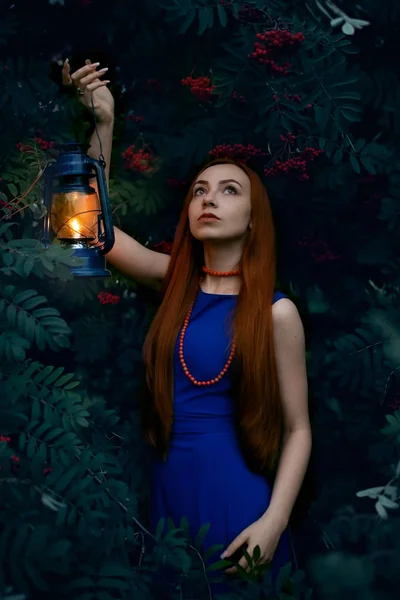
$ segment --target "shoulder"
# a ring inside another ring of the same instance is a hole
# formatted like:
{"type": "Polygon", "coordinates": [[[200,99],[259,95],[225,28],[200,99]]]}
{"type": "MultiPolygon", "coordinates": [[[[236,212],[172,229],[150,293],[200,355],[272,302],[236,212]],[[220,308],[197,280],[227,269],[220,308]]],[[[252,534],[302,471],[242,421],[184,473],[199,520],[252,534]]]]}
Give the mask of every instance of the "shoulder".
{"type": "Polygon", "coordinates": [[[289,314],[292,312],[297,312],[297,308],[293,301],[288,298],[288,296],[279,290],[275,290],[273,298],[273,314],[282,315],[289,314]]]}
{"type": "Polygon", "coordinates": [[[281,292],[275,292],[274,301],[272,308],[272,313],[274,329],[277,336],[285,339],[302,338],[304,333],[303,327],[300,315],[294,302],[281,292]]]}

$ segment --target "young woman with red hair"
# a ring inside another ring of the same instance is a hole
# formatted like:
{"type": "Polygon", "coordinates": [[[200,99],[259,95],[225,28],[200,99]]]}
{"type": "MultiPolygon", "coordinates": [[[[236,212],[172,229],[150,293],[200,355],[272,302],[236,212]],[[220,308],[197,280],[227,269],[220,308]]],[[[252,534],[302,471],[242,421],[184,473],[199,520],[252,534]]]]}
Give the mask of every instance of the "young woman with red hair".
{"type": "MultiPolygon", "coordinates": [[[[147,400],[143,408],[143,432],[154,452],[151,500],[151,517],[154,530],[161,518],[171,518],[178,527],[182,517],[187,517],[192,537],[206,523],[211,524],[204,541],[204,550],[216,544],[222,544],[227,559],[245,547],[250,554],[259,546],[261,562],[271,562],[274,575],[290,559],[287,526],[306,471],[311,449],[304,336],[302,323],[294,303],[275,288],[275,234],[270,204],[265,188],[257,174],[245,164],[227,158],[211,161],[196,175],[184,202],[170,257],[147,249],[115,227],[116,244],[106,258],[120,270],[139,281],[162,291],[162,300],[145,340],[143,351],[146,373],[147,400]]],[[[108,164],[111,153],[113,122],[113,103],[111,94],[92,64],[87,64],[70,76],[67,63],[63,70],[64,84],[76,86],[82,103],[90,109],[93,98],[104,155],[108,164]]],[[[99,154],[97,135],[93,134],[89,154],[96,158],[99,154]]],[[[248,563],[243,556],[239,564],[246,568],[248,563]]],[[[235,573],[233,566],[226,573],[235,573]]]]}

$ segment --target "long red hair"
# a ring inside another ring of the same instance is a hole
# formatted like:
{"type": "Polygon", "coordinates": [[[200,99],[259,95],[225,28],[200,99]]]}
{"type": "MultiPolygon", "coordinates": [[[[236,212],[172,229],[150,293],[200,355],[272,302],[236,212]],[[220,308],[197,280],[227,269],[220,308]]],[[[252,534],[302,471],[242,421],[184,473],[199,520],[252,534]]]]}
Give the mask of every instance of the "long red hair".
{"type": "MultiPolygon", "coordinates": [[[[255,472],[268,474],[275,468],[282,437],[282,412],[274,350],[272,311],[272,303],[276,280],[276,260],[275,231],[270,203],[265,187],[257,174],[245,164],[228,158],[212,160],[200,171],[217,164],[233,164],[241,168],[251,180],[251,213],[252,225],[239,265],[242,275],[242,282],[233,321],[233,338],[238,346],[231,366],[232,388],[238,437],[245,459],[250,469],[255,472]]],[[[169,265],[162,287],[163,298],[150,327],[143,346],[146,380],[145,399],[142,406],[142,426],[146,441],[163,457],[167,454],[173,420],[173,356],[175,343],[187,312],[197,293],[203,260],[202,244],[192,236],[189,227],[188,211],[193,192],[194,180],[186,197],[176,232],[169,265]]]]}

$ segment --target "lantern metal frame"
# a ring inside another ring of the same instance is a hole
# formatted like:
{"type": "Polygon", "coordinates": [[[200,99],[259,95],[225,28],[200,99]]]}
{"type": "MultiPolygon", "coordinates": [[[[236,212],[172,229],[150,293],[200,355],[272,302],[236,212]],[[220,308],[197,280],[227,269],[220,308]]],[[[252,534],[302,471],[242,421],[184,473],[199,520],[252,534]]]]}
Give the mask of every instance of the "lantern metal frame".
{"type": "Polygon", "coordinates": [[[104,160],[97,160],[87,155],[83,150],[85,145],[77,142],[68,142],[55,146],[61,151],[57,158],[49,162],[45,170],[44,203],[47,209],[44,218],[42,243],[48,248],[52,243],[51,226],[51,213],[53,201],[53,195],[57,193],[80,192],[91,194],[96,190],[88,184],[90,179],[96,177],[98,189],[98,196],[100,211],[97,224],[99,246],[88,246],[77,238],[76,242],[64,244],[75,249],[74,255],[83,260],[82,265],[70,268],[74,276],[87,277],[107,277],[111,275],[110,271],[106,268],[106,260],[105,256],[114,246],[115,238],[108,192],[104,168],[105,164],[104,160]],[[53,184],[58,179],[58,185],[53,184]]]}

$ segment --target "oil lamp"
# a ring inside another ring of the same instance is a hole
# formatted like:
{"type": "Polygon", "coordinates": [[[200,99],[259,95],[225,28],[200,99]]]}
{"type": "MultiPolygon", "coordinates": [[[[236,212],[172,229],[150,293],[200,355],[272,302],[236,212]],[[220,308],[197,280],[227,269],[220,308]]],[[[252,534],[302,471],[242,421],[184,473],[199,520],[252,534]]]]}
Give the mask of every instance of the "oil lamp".
{"type": "Polygon", "coordinates": [[[60,151],[58,158],[49,163],[45,172],[45,180],[44,203],[47,209],[44,222],[42,243],[47,247],[52,243],[59,243],[74,249],[74,255],[82,259],[82,265],[70,268],[75,276],[97,277],[106,277],[110,275],[110,271],[106,269],[106,260],[104,255],[112,249],[115,240],[103,161],[99,161],[90,157],[83,151],[84,145],[77,142],[70,142],[56,146],[60,151]],[[98,193],[89,183],[89,179],[96,178],[98,193]]]}

